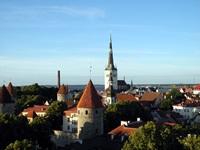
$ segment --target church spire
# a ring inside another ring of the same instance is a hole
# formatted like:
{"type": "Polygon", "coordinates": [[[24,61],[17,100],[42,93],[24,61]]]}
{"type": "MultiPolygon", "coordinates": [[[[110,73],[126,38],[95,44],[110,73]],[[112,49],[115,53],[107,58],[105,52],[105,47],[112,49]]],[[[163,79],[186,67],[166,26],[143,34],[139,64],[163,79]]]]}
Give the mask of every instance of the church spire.
{"type": "Polygon", "coordinates": [[[107,68],[105,69],[114,70],[116,69],[114,66],[113,54],[112,49],[112,38],[110,33],[110,38],[109,49],[108,62],[107,68]]]}

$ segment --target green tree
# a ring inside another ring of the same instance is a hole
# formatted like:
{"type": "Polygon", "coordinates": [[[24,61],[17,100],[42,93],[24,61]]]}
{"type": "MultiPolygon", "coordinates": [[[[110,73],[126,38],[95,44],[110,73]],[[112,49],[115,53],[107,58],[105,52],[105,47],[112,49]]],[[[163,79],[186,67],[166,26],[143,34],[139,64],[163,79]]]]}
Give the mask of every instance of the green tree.
{"type": "Polygon", "coordinates": [[[50,145],[51,147],[50,141],[52,133],[53,135],[53,130],[51,128],[51,123],[46,119],[48,118],[42,117],[38,117],[34,118],[32,122],[30,124],[32,132],[32,138],[36,143],[36,140],[38,144],[43,148],[49,148],[50,145]]]}
{"type": "Polygon", "coordinates": [[[137,102],[129,101],[119,101],[111,106],[110,104],[104,113],[104,118],[105,132],[108,132],[120,125],[120,121],[122,120],[127,121],[134,121],[138,118],[136,117],[143,117],[144,113],[143,107],[138,103],[137,102]]]}
{"type": "Polygon", "coordinates": [[[171,99],[173,103],[179,103],[185,100],[184,94],[177,90],[178,89],[172,88],[174,89],[171,89],[169,93],[166,95],[167,99],[171,99]]]}
{"type": "Polygon", "coordinates": [[[156,125],[152,122],[146,122],[148,123],[144,126],[139,127],[137,131],[136,132],[131,134],[126,142],[123,147],[123,150],[134,150],[132,149],[141,150],[145,150],[143,149],[150,150],[158,150],[156,138],[157,139],[156,135],[157,133],[156,125]]]}
{"type": "Polygon", "coordinates": [[[47,110],[46,115],[48,120],[51,122],[52,126],[53,129],[57,130],[61,129],[61,126],[63,122],[63,111],[67,110],[67,104],[63,102],[55,101],[49,106],[49,108],[47,110]]]}
{"type": "Polygon", "coordinates": [[[177,140],[181,137],[185,135],[186,131],[183,127],[179,125],[174,125],[176,126],[172,127],[168,125],[162,125],[156,124],[152,122],[148,122],[145,125],[138,128],[137,131],[131,134],[126,142],[123,147],[124,150],[129,150],[133,149],[140,150],[146,149],[147,150],[161,150],[159,149],[166,150],[172,150],[183,149],[183,147],[179,141],[177,140]]]}
{"type": "Polygon", "coordinates": [[[31,136],[30,130],[30,126],[29,126],[27,118],[24,116],[17,116],[6,114],[0,114],[0,149],[4,149],[8,144],[16,140],[29,139],[31,136]]]}
{"type": "Polygon", "coordinates": [[[26,139],[25,139],[21,141],[16,140],[14,143],[10,143],[5,149],[6,150],[34,150],[35,148],[34,144],[32,143],[33,142],[26,139]]]}
{"type": "Polygon", "coordinates": [[[167,110],[172,110],[173,109],[172,104],[173,106],[173,103],[171,99],[167,99],[167,100],[162,101],[159,107],[160,109],[167,110]]]}
{"type": "Polygon", "coordinates": [[[183,146],[185,150],[200,150],[200,136],[194,135],[196,134],[192,135],[189,134],[186,138],[182,139],[179,140],[179,141],[183,146]]]}

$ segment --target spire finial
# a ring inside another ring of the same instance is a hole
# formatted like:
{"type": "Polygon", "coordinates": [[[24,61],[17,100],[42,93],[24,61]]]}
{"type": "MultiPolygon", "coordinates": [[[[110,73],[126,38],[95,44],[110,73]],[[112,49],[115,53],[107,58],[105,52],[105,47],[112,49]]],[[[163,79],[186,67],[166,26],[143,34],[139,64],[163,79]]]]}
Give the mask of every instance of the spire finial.
{"type": "Polygon", "coordinates": [[[90,81],[91,79],[91,72],[92,66],[90,62],[90,64],[90,81]]]}
{"type": "Polygon", "coordinates": [[[109,47],[111,51],[112,49],[112,41],[111,30],[110,33],[110,46],[109,47]]]}

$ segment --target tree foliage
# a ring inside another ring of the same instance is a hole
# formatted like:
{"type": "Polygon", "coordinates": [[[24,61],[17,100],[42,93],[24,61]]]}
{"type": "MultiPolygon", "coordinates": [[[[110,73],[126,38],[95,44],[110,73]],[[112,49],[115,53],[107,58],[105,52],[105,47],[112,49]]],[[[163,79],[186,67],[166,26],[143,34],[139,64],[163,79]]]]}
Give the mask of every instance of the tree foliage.
{"type": "Polygon", "coordinates": [[[51,135],[53,134],[53,130],[51,128],[51,123],[46,119],[48,118],[42,117],[37,117],[35,118],[34,118],[32,122],[30,124],[32,131],[32,139],[38,143],[42,148],[47,148],[51,145],[50,143],[51,135]]]}
{"type": "Polygon", "coordinates": [[[178,125],[178,124],[172,127],[173,126],[166,125],[162,125],[156,124],[152,122],[147,122],[147,124],[138,128],[137,131],[131,134],[126,142],[123,147],[124,150],[133,150],[131,149],[142,150],[144,149],[149,150],[161,150],[159,149],[166,150],[171,150],[184,149],[182,148],[189,149],[196,148],[196,149],[200,148],[196,145],[200,144],[200,138],[196,136],[196,137],[185,138],[189,133],[192,134],[198,134],[199,131],[195,131],[194,129],[198,128],[196,127],[188,127],[190,126],[183,127],[182,125],[178,125]]]}
{"type": "Polygon", "coordinates": [[[143,107],[138,103],[137,102],[129,101],[119,101],[111,106],[110,104],[104,113],[104,118],[105,130],[106,132],[110,131],[120,125],[120,121],[122,120],[127,121],[134,121],[138,118],[136,117],[143,117],[144,113],[143,107]]]}
{"type": "Polygon", "coordinates": [[[177,89],[174,88],[170,90],[170,91],[166,96],[167,99],[171,99],[174,104],[179,103],[185,100],[184,94],[177,90],[177,89]]]}
{"type": "Polygon", "coordinates": [[[0,149],[2,149],[10,143],[15,141],[16,140],[22,140],[27,138],[27,139],[31,137],[30,128],[28,124],[28,121],[26,117],[22,116],[17,116],[6,114],[0,114],[0,149]]]}
{"type": "Polygon", "coordinates": [[[194,135],[196,134],[192,135],[189,134],[186,138],[182,139],[179,140],[179,141],[183,146],[185,150],[200,150],[200,136],[194,135]]]}
{"type": "Polygon", "coordinates": [[[61,129],[61,126],[63,122],[62,116],[63,118],[63,111],[66,110],[67,110],[67,104],[63,102],[55,101],[48,107],[46,114],[47,118],[51,123],[52,124],[52,128],[56,130],[57,129],[61,129]]]}
{"type": "Polygon", "coordinates": [[[33,143],[32,142],[32,141],[25,139],[21,141],[16,140],[14,143],[10,143],[5,149],[6,150],[35,150],[35,147],[33,143]]]}
{"type": "Polygon", "coordinates": [[[172,104],[173,106],[173,101],[171,99],[167,99],[167,100],[162,101],[159,107],[160,109],[167,110],[172,110],[173,109],[172,104]]]}
{"type": "Polygon", "coordinates": [[[17,92],[18,97],[16,109],[16,114],[18,114],[25,109],[25,108],[34,106],[35,105],[42,105],[47,100],[55,100],[57,95],[58,89],[53,87],[40,86],[36,83],[34,84],[29,86],[19,87],[15,87],[15,88],[17,92]]]}

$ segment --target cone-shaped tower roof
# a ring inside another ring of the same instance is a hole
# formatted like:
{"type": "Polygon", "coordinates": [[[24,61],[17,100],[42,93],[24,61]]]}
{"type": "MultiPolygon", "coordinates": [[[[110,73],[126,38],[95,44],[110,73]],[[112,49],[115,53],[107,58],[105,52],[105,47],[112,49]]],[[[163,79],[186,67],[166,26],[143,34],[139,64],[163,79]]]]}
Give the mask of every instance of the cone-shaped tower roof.
{"type": "Polygon", "coordinates": [[[77,106],[77,108],[100,108],[104,107],[100,99],[94,86],[91,80],[90,80],[87,85],[81,98],[77,106]]]}
{"type": "Polygon", "coordinates": [[[59,90],[57,94],[67,94],[68,92],[68,86],[65,86],[63,83],[59,90]]]}
{"type": "Polygon", "coordinates": [[[7,89],[11,96],[15,98],[17,97],[17,94],[11,82],[8,84],[8,85],[7,89]]]}
{"type": "Polygon", "coordinates": [[[11,95],[9,93],[6,87],[5,86],[4,84],[0,90],[0,103],[3,103],[1,104],[6,103],[12,103],[11,95]]]}

